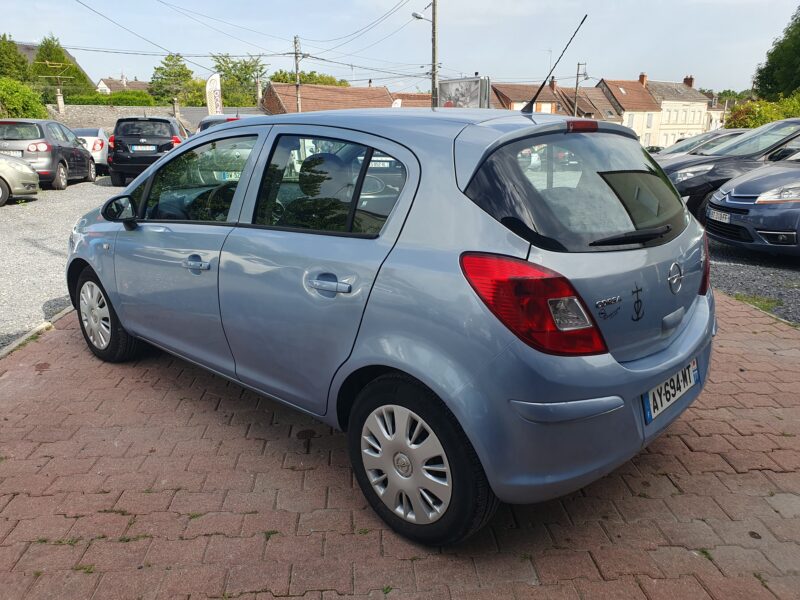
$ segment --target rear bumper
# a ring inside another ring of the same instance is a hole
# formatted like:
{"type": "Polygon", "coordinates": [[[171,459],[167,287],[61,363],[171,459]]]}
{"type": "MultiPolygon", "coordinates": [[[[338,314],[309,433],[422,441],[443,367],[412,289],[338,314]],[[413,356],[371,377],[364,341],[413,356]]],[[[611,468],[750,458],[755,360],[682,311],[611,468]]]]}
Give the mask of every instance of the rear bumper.
{"type": "Polygon", "coordinates": [[[710,203],[709,207],[730,214],[730,223],[721,223],[707,218],[706,229],[710,238],[724,243],[753,250],[800,256],[800,207],[793,205],[756,206],[751,204],[745,209],[741,203],[732,208],[724,204],[710,203]],[[747,214],[735,213],[730,210],[748,210],[747,214]]]}
{"type": "Polygon", "coordinates": [[[151,154],[117,153],[108,156],[108,166],[110,170],[130,176],[137,175],[141,173],[167,153],[163,153],[151,154]]]}
{"type": "Polygon", "coordinates": [[[533,365],[530,349],[523,345],[510,348],[489,365],[481,380],[481,394],[493,399],[481,412],[479,429],[474,420],[465,427],[478,452],[495,494],[503,501],[511,503],[531,503],[558,497],[576,490],[610,472],[634,456],[663,432],[700,394],[706,381],[715,326],[713,294],[698,298],[682,331],[668,347],[650,356],[626,363],[619,363],[610,354],[588,357],[544,357],[540,354],[533,365]],[[698,360],[699,382],[646,426],[642,395],[687,365],[694,358],[698,360]]]}
{"type": "Polygon", "coordinates": [[[37,158],[31,159],[25,159],[37,173],[40,182],[48,183],[54,180],[57,163],[53,159],[52,155],[48,155],[37,158]]]}

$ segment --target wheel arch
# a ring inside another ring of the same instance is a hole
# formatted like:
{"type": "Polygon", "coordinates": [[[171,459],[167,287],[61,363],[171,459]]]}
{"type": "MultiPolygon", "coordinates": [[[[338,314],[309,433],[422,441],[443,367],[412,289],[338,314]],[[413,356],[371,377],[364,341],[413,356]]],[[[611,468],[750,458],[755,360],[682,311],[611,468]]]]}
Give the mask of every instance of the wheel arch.
{"type": "Polygon", "coordinates": [[[70,299],[73,307],[77,309],[77,290],[76,290],[78,279],[80,275],[86,267],[91,267],[90,263],[81,258],[75,258],[69,265],[67,271],[67,282],[70,299]]]}

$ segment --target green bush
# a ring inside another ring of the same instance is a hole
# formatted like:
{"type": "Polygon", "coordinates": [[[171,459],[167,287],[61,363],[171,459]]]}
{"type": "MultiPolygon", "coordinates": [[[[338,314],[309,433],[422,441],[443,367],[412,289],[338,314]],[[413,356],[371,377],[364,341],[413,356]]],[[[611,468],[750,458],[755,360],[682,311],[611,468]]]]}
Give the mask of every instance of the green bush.
{"type": "Polygon", "coordinates": [[[128,90],[106,94],[97,92],[84,94],[70,94],[65,96],[65,103],[73,105],[100,105],[123,106],[153,106],[156,104],[154,99],[151,95],[144,91],[138,90],[128,90]]]}
{"type": "Polygon", "coordinates": [[[40,95],[27,85],[7,77],[0,77],[0,118],[36,118],[40,119],[47,118],[47,111],[41,101],[40,95]]]}
{"type": "Polygon", "coordinates": [[[773,102],[762,100],[750,101],[734,106],[726,118],[725,128],[754,128],[781,119],[793,117],[800,117],[800,92],[796,92],[791,96],[773,102]]]}

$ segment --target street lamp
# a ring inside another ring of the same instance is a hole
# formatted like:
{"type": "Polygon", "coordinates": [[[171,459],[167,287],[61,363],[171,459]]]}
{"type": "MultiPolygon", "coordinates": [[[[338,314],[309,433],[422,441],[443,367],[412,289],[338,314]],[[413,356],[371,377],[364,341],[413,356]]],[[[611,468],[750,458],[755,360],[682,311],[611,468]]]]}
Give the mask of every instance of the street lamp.
{"type": "Polygon", "coordinates": [[[427,21],[431,23],[432,33],[432,52],[431,75],[431,107],[435,109],[438,105],[438,71],[437,48],[437,0],[432,0],[430,5],[432,9],[432,18],[428,18],[417,12],[411,13],[414,19],[427,21]]]}

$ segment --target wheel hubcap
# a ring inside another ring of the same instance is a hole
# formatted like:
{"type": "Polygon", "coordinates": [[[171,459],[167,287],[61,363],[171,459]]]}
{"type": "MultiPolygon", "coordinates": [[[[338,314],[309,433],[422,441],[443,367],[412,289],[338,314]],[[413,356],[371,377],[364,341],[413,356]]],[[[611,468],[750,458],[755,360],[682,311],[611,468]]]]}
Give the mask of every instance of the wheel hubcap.
{"type": "Polygon", "coordinates": [[[394,405],[384,405],[373,411],[367,419],[362,429],[361,455],[364,468],[371,485],[379,497],[389,509],[406,521],[417,524],[429,524],[441,518],[448,508],[452,494],[451,474],[448,460],[440,441],[428,424],[418,415],[405,407],[394,405]]]}
{"type": "Polygon", "coordinates": [[[79,297],[79,308],[83,327],[89,340],[97,349],[104,350],[108,345],[111,338],[111,327],[109,306],[99,286],[91,281],[86,281],[81,289],[79,297]]]}

